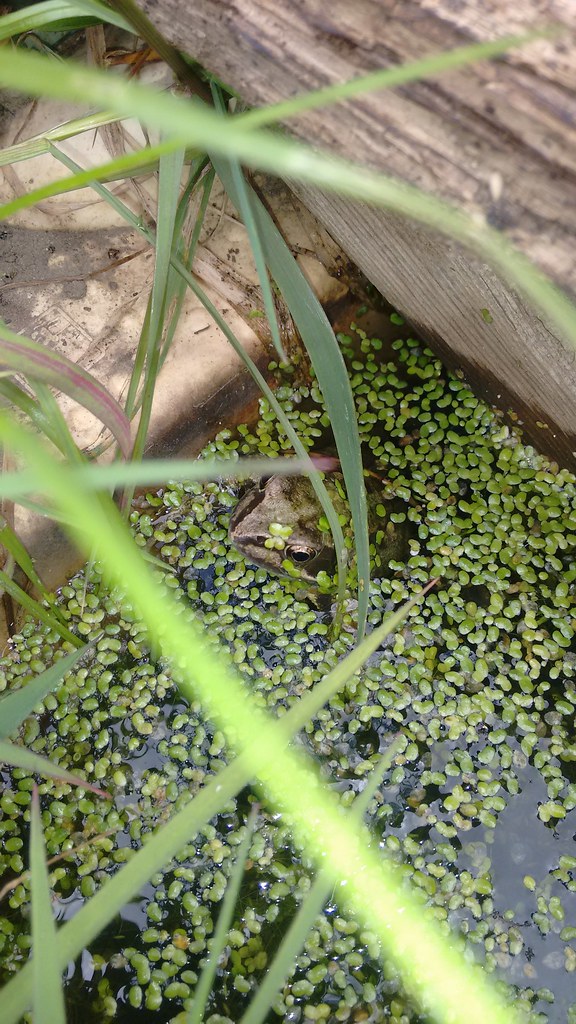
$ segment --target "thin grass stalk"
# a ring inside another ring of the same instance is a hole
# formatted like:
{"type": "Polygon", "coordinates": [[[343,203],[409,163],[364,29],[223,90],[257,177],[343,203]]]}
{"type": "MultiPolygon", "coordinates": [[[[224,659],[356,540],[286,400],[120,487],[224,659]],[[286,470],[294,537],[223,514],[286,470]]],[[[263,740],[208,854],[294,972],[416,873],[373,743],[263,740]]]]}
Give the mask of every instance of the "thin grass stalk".
{"type": "MultiPolygon", "coordinates": [[[[276,996],[289,976],[290,970],[305,941],[308,934],[329,896],[333,882],[320,871],[313,883],[298,911],[292,919],[273,960],[256,993],[241,1019],[239,1024],[262,1024],[276,996]]],[[[350,812],[351,818],[360,824],[379,785],[400,749],[400,742],[397,737],[390,744],[378,763],[367,776],[365,785],[362,791],[355,799],[350,812]]]]}
{"type": "Polygon", "coordinates": [[[225,947],[227,934],[232,922],[239,894],[246,862],[248,855],[257,818],[257,806],[253,804],[246,825],[246,831],[237,853],[219,912],[215,931],[210,943],[209,957],[203,969],[194,993],[194,1003],[187,1016],[186,1024],[202,1024],[210,992],[217,972],[219,959],[225,947]]]}

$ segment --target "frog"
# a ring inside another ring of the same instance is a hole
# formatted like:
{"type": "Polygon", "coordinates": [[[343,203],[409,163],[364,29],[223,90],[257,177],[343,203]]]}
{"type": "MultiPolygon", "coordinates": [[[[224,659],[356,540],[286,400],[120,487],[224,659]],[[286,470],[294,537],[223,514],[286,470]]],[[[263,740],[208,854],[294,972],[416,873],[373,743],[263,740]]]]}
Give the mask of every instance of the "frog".
{"type": "MultiPolygon", "coordinates": [[[[332,536],[309,478],[272,475],[260,480],[246,490],[231,516],[229,528],[229,540],[244,556],[246,560],[275,574],[297,578],[311,587],[318,586],[318,578],[333,577],[336,567],[336,555],[332,536]]],[[[400,526],[393,523],[388,513],[394,511],[393,501],[383,502],[381,488],[375,488],[373,481],[367,480],[368,516],[371,539],[375,547],[375,569],[385,569],[390,560],[408,557],[407,520],[400,526]]],[[[324,480],[344,528],[345,535],[349,533],[350,511],[345,498],[340,474],[333,474],[324,480]]]]}

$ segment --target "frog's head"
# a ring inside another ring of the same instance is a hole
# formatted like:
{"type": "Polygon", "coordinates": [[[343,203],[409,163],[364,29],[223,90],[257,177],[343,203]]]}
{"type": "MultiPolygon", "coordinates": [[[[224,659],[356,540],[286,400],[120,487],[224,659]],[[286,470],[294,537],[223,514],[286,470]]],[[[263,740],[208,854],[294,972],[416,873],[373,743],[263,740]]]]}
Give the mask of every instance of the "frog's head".
{"type": "Polygon", "coordinates": [[[229,531],[230,540],[247,560],[272,572],[300,579],[310,584],[316,584],[318,573],[322,571],[334,575],[336,560],[331,532],[320,528],[322,510],[309,479],[305,477],[270,476],[244,494],[231,516],[229,531]]]}

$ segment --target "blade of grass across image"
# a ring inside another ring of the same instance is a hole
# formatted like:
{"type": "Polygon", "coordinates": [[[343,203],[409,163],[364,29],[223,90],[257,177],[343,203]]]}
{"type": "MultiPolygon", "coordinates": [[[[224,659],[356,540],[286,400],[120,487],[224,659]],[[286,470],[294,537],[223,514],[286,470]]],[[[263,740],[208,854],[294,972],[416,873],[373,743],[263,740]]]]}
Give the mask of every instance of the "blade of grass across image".
{"type": "Polygon", "coordinates": [[[489,42],[475,43],[439,53],[406,64],[375,71],[346,82],[328,86],[291,97],[287,100],[261,108],[250,110],[238,115],[239,120],[251,128],[266,126],[296,117],[309,110],[323,108],[366,93],[401,86],[413,81],[420,81],[477,61],[499,56],[512,49],[523,46],[537,39],[556,36],[562,33],[561,26],[552,26],[535,32],[503,37],[489,42]]]}
{"type": "MultiPolygon", "coordinates": [[[[305,345],[326,405],[339,457],[351,511],[356,549],[358,584],[358,634],[360,640],[364,633],[368,609],[370,566],[366,492],[364,482],[362,458],[354,401],[347,371],[341,351],[325,312],[272,219],[252,189],[247,190],[255,224],[269,269],[283,296],[305,345]]],[[[220,158],[213,158],[213,164],[227,192],[238,208],[239,202],[235,179],[228,162],[220,158]]]]}
{"type": "Polygon", "coordinates": [[[34,773],[43,776],[50,777],[91,792],[104,799],[111,799],[111,796],[101,789],[89,783],[84,779],[68,771],[47,759],[22,747],[0,740],[0,763],[25,769],[30,774],[34,773]]]}
{"type": "MultiPolygon", "coordinates": [[[[191,103],[178,96],[161,94],[138,83],[125,81],[93,69],[85,68],[71,61],[59,62],[28,52],[5,50],[0,63],[0,84],[33,95],[46,95],[73,101],[81,91],[83,101],[110,108],[120,115],[138,117],[146,126],[160,129],[168,140],[165,152],[184,144],[240,161],[248,166],[307,182],[320,188],[367,202],[417,220],[473,249],[496,268],[557,326],[563,336],[576,348],[576,309],[562,291],[554,285],[500,233],[443,201],[429,196],[415,188],[336,157],[323,154],[271,132],[243,127],[240,118],[227,117],[224,127],[220,115],[197,103],[191,103]]],[[[0,208],[0,217],[4,217],[27,203],[26,196],[0,208]]],[[[64,180],[50,194],[67,188],[64,180]]],[[[98,175],[88,171],[85,184],[98,175]]]]}
{"type": "Polygon", "coordinates": [[[65,393],[91,412],[112,432],[125,456],[129,455],[131,447],[130,424],[120,406],[108,391],[95,377],[67,358],[22,335],[14,333],[0,320],[0,365],[45,383],[65,393]]]}
{"type": "Polygon", "coordinates": [[[246,832],[238,851],[228,882],[225,895],[219,912],[215,930],[210,946],[209,956],[204,966],[194,993],[194,1004],[187,1017],[186,1024],[202,1024],[209,995],[216,976],[219,960],[227,943],[228,931],[231,926],[236,906],[257,817],[257,806],[253,804],[246,823],[246,832]]]}
{"type": "Polygon", "coordinates": [[[74,635],[51,609],[47,609],[12,580],[4,570],[0,568],[0,593],[5,592],[36,619],[42,622],[62,638],[77,648],[81,643],[80,639],[74,635]]]}
{"type": "Polygon", "coordinates": [[[0,167],[36,157],[50,151],[51,144],[75,137],[87,131],[92,131],[109,124],[116,123],[119,119],[117,114],[104,112],[91,114],[68,121],[62,124],[46,130],[41,134],[20,141],[10,146],[0,150],[0,167]]]}
{"type": "MultiPolygon", "coordinates": [[[[270,473],[272,467],[274,474],[297,475],[313,470],[313,463],[306,455],[300,459],[280,458],[272,460],[268,457],[235,459],[153,460],[123,464],[116,463],[107,465],[86,463],[70,467],[69,472],[75,486],[79,486],[88,491],[111,491],[123,486],[146,486],[161,485],[169,481],[210,481],[218,478],[232,480],[262,477],[270,473]]],[[[18,501],[27,495],[37,493],[38,480],[28,469],[15,472],[7,472],[0,475],[0,497],[18,501]]]]}
{"type": "Polygon", "coordinates": [[[61,971],[58,962],[56,947],[57,933],[53,915],[51,895],[42,829],[38,791],[35,786],[32,796],[30,844],[32,953],[34,1018],[35,1024],[66,1024],[66,1019],[61,971]]]}
{"type": "MultiPolygon", "coordinates": [[[[481,968],[466,961],[443,935],[434,918],[409,891],[396,868],[370,845],[368,833],[343,816],[337,796],[321,786],[315,765],[305,751],[287,747],[292,734],[290,711],[277,720],[258,706],[243,683],[207,642],[193,622],[184,619],[170,589],[158,588],[112,502],[94,502],[79,489],[72,488],[66,468],[53,460],[42,446],[20,426],[0,414],[0,436],[8,449],[23,453],[42,490],[75,521],[74,535],[86,551],[94,547],[107,585],[120,586],[171,666],[183,696],[189,701],[200,699],[207,717],[218,724],[239,757],[218,776],[217,800],[206,810],[211,819],[217,811],[231,771],[237,784],[244,770],[263,787],[271,804],[288,818],[297,845],[338,885],[339,903],[353,911],[376,933],[385,952],[400,970],[406,990],[426,1007],[427,1015],[451,1024],[510,1024],[519,1018],[482,974],[481,968]]],[[[135,881],[138,857],[149,855],[160,834],[163,840],[162,864],[171,856],[174,827],[188,806],[161,831],[58,933],[57,962],[61,970],[72,953],[70,939],[88,919],[95,928],[102,924],[102,899],[122,877],[135,881]]],[[[15,1024],[29,1002],[28,973],[26,967],[2,992],[4,1024],[15,1024]]],[[[353,653],[363,661],[382,631],[377,630],[353,653]]],[[[127,885],[122,890],[123,903],[134,892],[127,885]]],[[[194,801],[205,799],[209,783],[194,801]]],[[[355,658],[343,661],[348,669],[355,658]]]]}
{"type": "Polygon", "coordinates": [[[142,457],[148,432],[159,365],[161,343],[166,311],[166,293],[170,269],[170,262],[174,244],[174,230],[185,150],[181,149],[160,157],[158,191],[158,199],[154,273],[149,315],[146,334],[146,353],[140,417],[132,454],[133,458],[138,460],[142,457]]]}
{"type": "MultiPolygon", "coordinates": [[[[284,935],[277,952],[248,1008],[240,1020],[240,1024],[263,1024],[270,1007],[288,977],[296,957],[302,949],[316,918],[329,898],[333,882],[320,871],[284,935]]],[[[365,785],[361,792],[355,799],[350,812],[351,818],[360,824],[385,774],[391,766],[396,755],[401,752],[401,744],[397,736],[390,744],[377,765],[367,776],[365,785]]]]}
{"type": "Polygon", "coordinates": [[[16,731],[25,720],[43,700],[45,696],[53,691],[62,681],[64,677],[91,648],[93,644],[89,643],[60,658],[51,666],[38,675],[26,681],[21,688],[0,698],[0,739],[5,739],[16,731]]]}
{"type": "Polygon", "coordinates": [[[109,7],[94,0],[69,0],[46,0],[46,2],[34,4],[24,9],[9,13],[0,19],[0,41],[42,29],[54,30],[79,27],[96,22],[108,22],[130,32],[130,27],[124,18],[109,7]]]}

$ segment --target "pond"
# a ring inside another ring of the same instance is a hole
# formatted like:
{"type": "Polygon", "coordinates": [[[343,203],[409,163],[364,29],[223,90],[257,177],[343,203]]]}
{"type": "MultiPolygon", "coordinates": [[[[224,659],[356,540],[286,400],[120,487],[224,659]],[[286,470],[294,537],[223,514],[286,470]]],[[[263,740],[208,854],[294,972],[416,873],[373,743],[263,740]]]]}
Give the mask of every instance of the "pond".
{"type": "MultiPolygon", "coordinates": [[[[376,844],[396,862],[438,919],[455,930],[536,1022],[576,1020],[576,882],[575,677],[576,480],[539,454],[415,339],[401,338],[389,345],[360,333],[340,340],[350,371],[367,465],[399,523],[410,525],[405,559],[391,562],[370,584],[370,630],[435,575],[441,581],[356,678],[311,721],[301,736],[344,806],[348,808],[393,739],[398,751],[365,816],[376,844]]],[[[151,655],[145,630],[121,593],[104,591],[96,566],[64,585],[58,600],[74,633],[96,639],[93,657],[72,673],[22,730],[23,743],[113,792],[113,805],[53,780],[41,781],[40,792],[48,856],[74,851],[50,867],[58,919],[65,920],[139,847],[148,833],[187,802],[229,760],[223,735],[204,718],[200,704],[184,705],[172,681],[169,666],[151,655]]],[[[239,898],[206,1017],[213,1022],[239,1021],[296,911],[311,891],[312,867],[292,846],[289,827],[257,791],[243,790],[143,891],[67,973],[70,1021],[177,1021],[190,1004],[251,805],[260,805],[239,898]]],[[[333,637],[330,602],[246,562],[228,540],[229,517],[238,500],[238,487],[175,484],[137,499],[130,518],[136,542],[165,563],[164,584],[179,595],[184,613],[195,612],[212,641],[223,646],[261,703],[269,709],[293,706],[355,643],[355,603],[350,600],[339,636],[333,637]]],[[[334,892],[317,918],[269,1017],[270,1021],[419,1021],[392,965],[380,965],[378,939],[350,915],[342,915],[334,892]]],[[[4,981],[28,958],[28,883],[24,875],[32,779],[22,770],[4,771],[0,811],[2,883],[14,881],[0,905],[0,959],[4,981]]],[[[277,394],[307,447],[325,450],[330,428],[316,386],[304,374],[282,378],[277,394]]],[[[28,622],[0,664],[3,686],[12,688],[53,661],[56,637],[28,622]]],[[[258,422],[218,435],[208,452],[280,455],[290,446],[263,401],[258,422]]]]}

